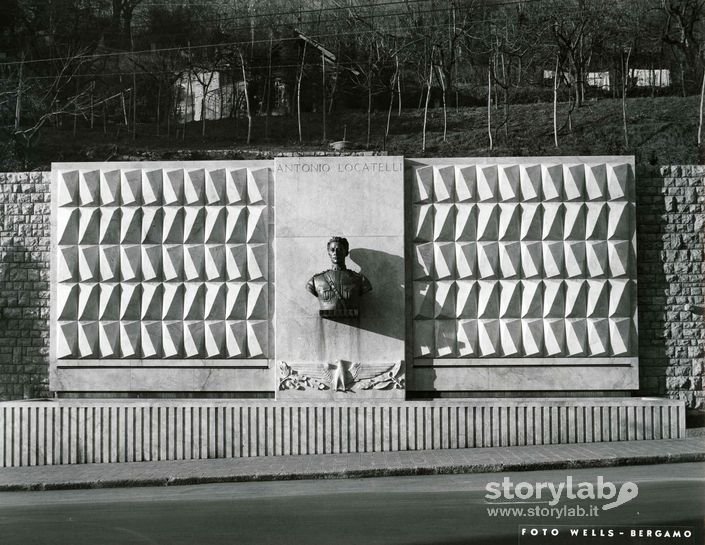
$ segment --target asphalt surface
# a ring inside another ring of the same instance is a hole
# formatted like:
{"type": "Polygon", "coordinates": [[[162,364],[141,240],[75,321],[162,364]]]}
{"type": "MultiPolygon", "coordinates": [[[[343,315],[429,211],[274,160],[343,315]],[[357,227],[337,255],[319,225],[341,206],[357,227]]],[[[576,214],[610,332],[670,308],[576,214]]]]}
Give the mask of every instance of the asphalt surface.
{"type": "Polygon", "coordinates": [[[529,545],[574,544],[649,545],[659,543],[702,544],[705,513],[705,463],[674,464],[584,469],[365,479],[256,482],[122,489],[95,489],[0,493],[0,544],[5,545],[112,545],[153,544],[175,545],[290,544],[294,545],[365,544],[494,544],[529,545]],[[518,515],[518,511],[490,514],[489,509],[551,507],[546,500],[533,497],[521,504],[503,497],[489,503],[487,485],[508,478],[513,484],[551,482],[556,488],[571,476],[576,490],[582,481],[596,486],[598,476],[614,484],[617,490],[630,481],[639,488],[635,498],[610,510],[601,509],[609,500],[599,499],[568,500],[564,494],[554,507],[593,509],[597,516],[579,518],[568,514],[531,517],[518,515]],[[691,532],[690,537],[677,539],[637,537],[661,530],[691,532]],[[549,536],[530,536],[532,530],[540,534],[545,528],[549,536]],[[571,531],[588,533],[572,537],[571,531]]]}

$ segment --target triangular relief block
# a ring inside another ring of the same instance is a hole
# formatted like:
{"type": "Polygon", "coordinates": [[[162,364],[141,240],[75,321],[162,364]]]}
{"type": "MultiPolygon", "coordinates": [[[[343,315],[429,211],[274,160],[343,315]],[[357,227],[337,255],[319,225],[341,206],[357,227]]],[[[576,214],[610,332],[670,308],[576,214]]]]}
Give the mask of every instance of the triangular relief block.
{"type": "Polygon", "coordinates": [[[248,320],[246,325],[247,333],[247,356],[250,358],[266,358],[268,353],[268,325],[266,320],[256,321],[248,320]]]}
{"type": "Polygon", "coordinates": [[[454,199],[455,169],[452,165],[447,167],[434,167],[434,173],[433,177],[434,183],[434,188],[435,202],[439,203],[448,202],[452,202],[454,199]]]}

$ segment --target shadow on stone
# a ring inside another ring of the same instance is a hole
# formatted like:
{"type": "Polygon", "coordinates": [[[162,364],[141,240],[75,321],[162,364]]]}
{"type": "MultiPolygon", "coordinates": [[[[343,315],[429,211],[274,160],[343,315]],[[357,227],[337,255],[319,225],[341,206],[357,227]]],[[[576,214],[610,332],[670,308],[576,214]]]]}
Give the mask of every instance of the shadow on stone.
{"type": "Polygon", "coordinates": [[[680,248],[673,247],[673,241],[681,237],[677,235],[669,238],[665,224],[668,220],[668,214],[674,211],[666,209],[672,206],[672,197],[664,197],[664,179],[657,169],[644,169],[637,173],[636,200],[637,249],[639,257],[637,261],[639,345],[638,345],[640,394],[645,395],[666,395],[667,370],[669,362],[668,346],[670,334],[667,299],[669,292],[667,273],[673,273],[665,257],[667,252],[672,253],[680,248]]]}
{"type": "Polygon", "coordinates": [[[395,319],[394,316],[403,316],[404,298],[404,262],[402,257],[376,250],[361,248],[351,250],[349,258],[361,268],[361,272],[369,279],[373,287],[372,291],[363,296],[361,306],[361,316],[355,325],[361,329],[397,339],[404,339],[405,327],[404,320],[395,319]]]}
{"type": "Polygon", "coordinates": [[[0,246],[0,400],[25,399],[47,396],[48,370],[48,283],[41,277],[47,266],[36,256],[40,254],[27,247],[10,242],[0,246]]]}

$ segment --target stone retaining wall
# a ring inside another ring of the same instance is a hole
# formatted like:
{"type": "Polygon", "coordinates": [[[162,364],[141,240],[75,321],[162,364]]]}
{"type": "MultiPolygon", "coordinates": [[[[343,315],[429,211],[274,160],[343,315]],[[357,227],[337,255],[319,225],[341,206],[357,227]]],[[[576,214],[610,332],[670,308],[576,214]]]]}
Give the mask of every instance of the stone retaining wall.
{"type": "Polygon", "coordinates": [[[640,386],[642,394],[684,399],[688,408],[705,409],[705,393],[703,389],[703,367],[705,363],[705,263],[703,259],[705,240],[705,166],[671,166],[637,172],[638,294],[640,345],[640,386]]]}
{"type": "MultiPolygon", "coordinates": [[[[638,283],[640,382],[640,394],[684,399],[688,408],[705,408],[705,393],[703,389],[703,368],[705,364],[705,267],[703,256],[705,241],[705,166],[676,166],[641,170],[637,172],[638,283]]],[[[0,400],[48,396],[49,312],[49,258],[50,244],[49,173],[12,173],[0,175],[0,400]]]]}
{"type": "Polygon", "coordinates": [[[49,173],[0,173],[0,400],[30,398],[48,396],[49,312],[50,213],[49,204],[50,198],[49,173]]]}
{"type": "Polygon", "coordinates": [[[18,466],[204,459],[268,456],[379,452],[607,442],[661,439],[681,439],[685,437],[685,410],[682,403],[674,400],[629,398],[518,399],[446,400],[390,402],[330,402],[300,403],[220,400],[200,401],[137,400],[32,402],[17,401],[0,406],[0,468],[18,466]]]}

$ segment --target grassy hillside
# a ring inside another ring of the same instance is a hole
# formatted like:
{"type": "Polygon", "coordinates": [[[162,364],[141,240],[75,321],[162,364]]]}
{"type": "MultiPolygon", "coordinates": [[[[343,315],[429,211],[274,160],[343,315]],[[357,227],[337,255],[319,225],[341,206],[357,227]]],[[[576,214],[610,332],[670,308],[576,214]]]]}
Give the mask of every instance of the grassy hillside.
{"type": "MultiPolygon", "coordinates": [[[[635,154],[638,163],[667,164],[689,164],[698,162],[697,138],[699,101],[694,98],[636,98],[627,101],[627,120],[629,147],[625,141],[622,116],[622,104],[620,100],[605,100],[589,103],[572,113],[572,131],[566,126],[568,104],[558,104],[559,147],[555,147],[553,131],[553,108],[551,104],[518,105],[510,108],[508,125],[495,131],[493,151],[489,151],[486,109],[472,109],[453,116],[448,128],[447,142],[442,141],[442,112],[434,112],[430,138],[433,154],[454,155],[578,155],[635,154]]],[[[404,134],[395,134],[392,145],[407,154],[418,153],[420,139],[409,130],[404,134]]],[[[504,119],[504,111],[493,112],[493,124],[498,126],[504,119]]],[[[419,115],[417,125],[421,124],[423,117],[419,115]]]]}
{"type": "MultiPolygon", "coordinates": [[[[393,111],[388,141],[384,143],[384,132],[387,120],[387,112],[377,111],[372,115],[371,148],[409,157],[430,156],[493,156],[635,154],[638,163],[665,164],[690,164],[703,162],[697,147],[699,97],[630,98],[627,102],[629,146],[625,144],[621,101],[608,99],[588,103],[572,113],[572,132],[567,125],[567,104],[559,104],[559,147],[554,146],[552,111],[554,107],[549,103],[510,106],[508,123],[503,126],[504,112],[502,107],[492,110],[494,147],[490,151],[487,133],[487,112],[485,108],[448,109],[448,137],[443,142],[443,110],[438,108],[429,111],[426,153],[421,152],[422,111],[407,108],[400,117],[393,111]]],[[[186,127],[186,138],[166,136],[164,126],[159,137],[154,124],[139,125],[136,140],[122,127],[108,126],[106,134],[97,122],[94,130],[80,128],[74,138],[71,128],[59,129],[52,127],[45,130],[29,159],[29,168],[46,170],[52,161],[196,159],[212,159],[266,157],[281,151],[313,152],[328,149],[328,142],[342,139],[344,132],[357,149],[365,149],[367,126],[366,114],[358,112],[334,112],[328,116],[326,142],[322,142],[322,119],[320,113],[306,113],[302,123],[304,145],[299,145],[296,116],[269,118],[268,138],[265,138],[265,117],[254,117],[251,145],[245,145],[247,123],[244,118],[207,122],[205,138],[201,136],[201,122],[191,123],[186,127]]]]}

